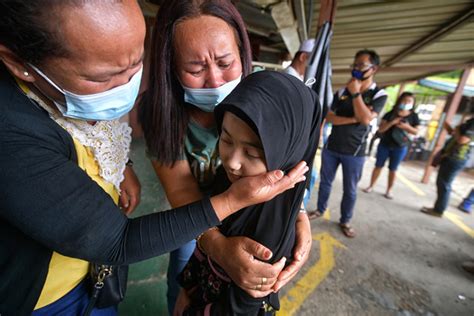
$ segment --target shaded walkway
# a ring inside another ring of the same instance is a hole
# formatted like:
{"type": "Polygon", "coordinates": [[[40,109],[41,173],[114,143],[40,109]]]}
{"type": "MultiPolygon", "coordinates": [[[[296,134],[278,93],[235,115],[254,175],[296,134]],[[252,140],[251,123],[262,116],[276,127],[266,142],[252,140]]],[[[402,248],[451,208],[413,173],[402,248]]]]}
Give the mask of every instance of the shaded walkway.
{"type": "MultiPolygon", "coordinates": [[[[432,204],[435,197],[434,174],[429,185],[419,183],[424,165],[410,161],[400,167],[400,174],[407,182],[397,181],[394,190],[395,200],[387,200],[382,195],[385,189],[387,173],[384,169],[373,193],[367,194],[359,190],[355,216],[353,223],[359,234],[352,241],[342,236],[337,226],[342,185],[341,173],[337,174],[329,204],[331,219],[320,219],[312,222],[313,235],[328,233],[347,248],[333,248],[334,266],[321,279],[309,296],[296,306],[295,315],[474,315],[474,278],[463,271],[460,267],[461,262],[474,257],[474,239],[448,218],[439,219],[430,217],[419,212],[420,206],[432,204]],[[415,193],[412,186],[420,191],[415,193]]],[[[166,315],[166,289],[165,278],[168,259],[166,255],[131,266],[129,287],[126,300],[120,307],[120,315],[166,315]]],[[[149,162],[145,157],[143,140],[133,142],[131,157],[135,164],[135,168],[142,183],[142,202],[135,215],[167,209],[163,193],[149,162]]],[[[463,172],[455,181],[449,212],[469,229],[474,230],[474,216],[457,211],[455,207],[474,184],[474,176],[463,172]]],[[[314,240],[311,258],[295,280],[284,289],[282,297],[299,282],[304,284],[305,274],[319,262],[317,273],[325,272],[318,269],[329,269],[328,261],[320,262],[321,246],[320,240],[314,240]]],[[[364,187],[368,184],[374,161],[368,159],[360,186],[364,187]]],[[[317,194],[314,193],[309,205],[315,207],[317,194]]]]}

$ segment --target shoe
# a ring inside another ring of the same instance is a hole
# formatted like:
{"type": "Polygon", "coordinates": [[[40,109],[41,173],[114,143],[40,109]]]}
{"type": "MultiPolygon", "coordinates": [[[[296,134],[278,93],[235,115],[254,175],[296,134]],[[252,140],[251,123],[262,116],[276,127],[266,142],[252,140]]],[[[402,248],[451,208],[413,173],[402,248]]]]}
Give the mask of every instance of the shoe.
{"type": "Polygon", "coordinates": [[[393,199],[393,194],[390,192],[388,192],[384,194],[384,197],[391,200],[393,199]]]}
{"type": "Polygon", "coordinates": [[[353,230],[352,226],[347,223],[345,224],[339,224],[339,226],[342,232],[346,237],[350,238],[354,238],[356,234],[354,228],[353,230]]]}
{"type": "Polygon", "coordinates": [[[463,212],[470,214],[471,213],[471,209],[469,209],[465,208],[464,204],[462,202],[458,207],[458,209],[462,211],[463,212]]]}
{"type": "Polygon", "coordinates": [[[421,210],[421,212],[426,214],[429,215],[436,217],[440,217],[440,219],[443,215],[443,214],[438,212],[433,209],[435,208],[423,207],[421,210]]]}
{"type": "Polygon", "coordinates": [[[373,189],[372,187],[368,187],[364,189],[361,190],[366,193],[370,193],[374,190],[373,189]]]}
{"type": "Polygon", "coordinates": [[[465,271],[469,273],[474,274],[474,261],[468,261],[463,263],[462,262],[462,267],[465,271]]]}
{"type": "Polygon", "coordinates": [[[307,211],[307,215],[310,221],[311,220],[316,219],[324,215],[323,214],[323,213],[317,210],[313,210],[315,211],[307,211]]]}

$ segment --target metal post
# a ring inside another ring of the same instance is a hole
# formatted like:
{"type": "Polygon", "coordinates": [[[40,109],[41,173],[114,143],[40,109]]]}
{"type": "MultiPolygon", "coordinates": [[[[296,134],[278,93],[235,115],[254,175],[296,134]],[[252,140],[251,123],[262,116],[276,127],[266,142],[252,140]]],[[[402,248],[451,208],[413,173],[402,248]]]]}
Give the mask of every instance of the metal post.
{"type": "Polygon", "coordinates": [[[337,0],[321,0],[320,7],[318,23],[318,28],[320,28],[326,21],[330,21],[334,26],[334,22],[335,14],[337,6],[337,0]]]}

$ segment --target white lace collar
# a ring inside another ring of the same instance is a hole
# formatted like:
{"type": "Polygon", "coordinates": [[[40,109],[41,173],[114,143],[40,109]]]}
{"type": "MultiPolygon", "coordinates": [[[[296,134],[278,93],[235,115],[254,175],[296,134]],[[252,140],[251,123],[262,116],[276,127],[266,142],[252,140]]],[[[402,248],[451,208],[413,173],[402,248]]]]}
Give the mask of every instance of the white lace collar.
{"type": "Polygon", "coordinates": [[[119,120],[107,121],[99,121],[92,125],[85,121],[64,117],[60,112],[53,109],[31,91],[27,91],[27,96],[36,102],[47,111],[52,119],[66,130],[69,134],[83,145],[91,150],[99,166],[99,174],[105,180],[113,184],[120,194],[120,184],[124,178],[124,172],[128,158],[131,140],[131,129],[127,123],[120,122],[119,120]]]}

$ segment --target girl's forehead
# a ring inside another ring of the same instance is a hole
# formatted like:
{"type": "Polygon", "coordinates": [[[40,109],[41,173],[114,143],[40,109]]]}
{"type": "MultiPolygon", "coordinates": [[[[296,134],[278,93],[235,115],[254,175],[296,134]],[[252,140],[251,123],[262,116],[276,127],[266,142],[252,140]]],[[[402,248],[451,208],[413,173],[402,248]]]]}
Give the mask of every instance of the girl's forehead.
{"type": "Polygon", "coordinates": [[[224,132],[230,136],[235,140],[260,149],[263,149],[263,146],[259,136],[249,124],[238,116],[230,111],[225,111],[224,116],[222,127],[223,132],[224,132]]]}

